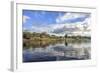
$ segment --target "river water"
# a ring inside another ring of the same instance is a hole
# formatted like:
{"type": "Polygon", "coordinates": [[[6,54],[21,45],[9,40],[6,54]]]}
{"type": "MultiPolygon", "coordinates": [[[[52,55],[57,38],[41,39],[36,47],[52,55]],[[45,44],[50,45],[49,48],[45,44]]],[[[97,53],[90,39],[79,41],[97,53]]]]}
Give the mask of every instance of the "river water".
{"type": "Polygon", "coordinates": [[[34,62],[49,61],[60,61],[75,60],[84,60],[91,59],[91,48],[90,44],[91,46],[90,42],[82,42],[80,43],[58,43],[53,45],[49,44],[49,45],[42,47],[44,46],[34,47],[24,48],[23,51],[23,62],[34,62]]]}

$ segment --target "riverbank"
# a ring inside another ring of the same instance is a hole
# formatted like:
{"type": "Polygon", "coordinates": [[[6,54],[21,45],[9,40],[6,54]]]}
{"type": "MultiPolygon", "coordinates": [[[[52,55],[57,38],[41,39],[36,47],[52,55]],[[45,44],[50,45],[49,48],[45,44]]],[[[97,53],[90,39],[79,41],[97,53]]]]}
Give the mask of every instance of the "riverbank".
{"type": "Polygon", "coordinates": [[[66,43],[64,44],[71,43],[75,43],[78,42],[76,43],[86,42],[90,42],[91,41],[91,37],[81,36],[70,36],[64,35],[66,36],[60,36],[50,35],[46,33],[40,33],[32,32],[34,33],[27,32],[23,32],[23,47],[30,47],[28,46],[37,47],[42,47],[40,46],[44,47],[50,45],[48,44],[54,45],[58,43],[66,43]]]}

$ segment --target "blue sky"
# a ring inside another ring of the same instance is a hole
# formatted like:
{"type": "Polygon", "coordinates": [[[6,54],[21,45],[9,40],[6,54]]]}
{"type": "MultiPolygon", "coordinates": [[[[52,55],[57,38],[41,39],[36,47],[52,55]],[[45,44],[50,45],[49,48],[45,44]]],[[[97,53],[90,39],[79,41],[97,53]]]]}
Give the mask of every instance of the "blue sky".
{"type": "Polygon", "coordinates": [[[63,25],[64,25],[64,26],[68,24],[68,25],[72,24],[77,25],[79,24],[82,25],[86,24],[87,26],[89,23],[90,17],[90,13],[85,13],[71,12],[64,12],[56,11],[58,12],[54,11],[49,11],[35,10],[23,10],[23,14],[22,12],[23,16],[23,29],[32,30],[30,31],[38,32],[43,31],[54,30],[51,28],[57,27],[55,26],[59,27],[63,25]]]}
{"type": "Polygon", "coordinates": [[[64,15],[64,12],[55,12],[45,11],[41,11],[27,10],[23,10],[23,16],[27,16],[31,19],[27,20],[27,22],[22,24],[24,24],[24,27],[28,27],[32,25],[37,26],[48,25],[52,24],[56,24],[56,20],[55,19],[60,15],[58,14],[63,15],[64,15]]]}

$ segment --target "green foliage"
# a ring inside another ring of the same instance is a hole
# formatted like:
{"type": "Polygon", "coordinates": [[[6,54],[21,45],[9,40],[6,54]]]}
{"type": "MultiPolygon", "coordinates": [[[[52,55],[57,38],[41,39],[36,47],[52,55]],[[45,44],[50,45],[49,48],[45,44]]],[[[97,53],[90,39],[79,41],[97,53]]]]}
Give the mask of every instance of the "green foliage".
{"type": "Polygon", "coordinates": [[[69,37],[67,36],[69,35],[65,34],[65,38],[69,37]]]}
{"type": "Polygon", "coordinates": [[[23,32],[23,38],[28,39],[30,39],[32,36],[33,35],[29,32],[23,32]]]}
{"type": "Polygon", "coordinates": [[[91,41],[91,37],[81,36],[68,36],[67,34],[64,36],[60,36],[50,35],[45,32],[41,33],[31,32],[25,32],[27,31],[23,32],[23,47],[27,46],[31,46],[30,45],[35,47],[36,46],[45,46],[49,44],[53,44],[52,45],[57,43],[64,42],[65,42],[66,46],[68,41],[68,44],[70,42],[74,42],[72,43],[76,42],[80,42],[78,43],[91,41]]]}

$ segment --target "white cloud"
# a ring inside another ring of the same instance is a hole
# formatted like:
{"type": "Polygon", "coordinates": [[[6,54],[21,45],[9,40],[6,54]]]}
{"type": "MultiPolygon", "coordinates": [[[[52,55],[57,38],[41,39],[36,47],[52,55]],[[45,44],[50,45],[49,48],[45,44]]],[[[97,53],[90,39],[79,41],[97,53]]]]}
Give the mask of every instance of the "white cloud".
{"type": "MultiPolygon", "coordinates": [[[[46,25],[45,27],[45,25],[38,27],[39,26],[34,26],[33,24],[32,28],[31,26],[29,30],[35,32],[46,32],[52,34],[59,35],[57,36],[62,35],[63,37],[64,34],[69,33],[75,33],[77,35],[78,34],[83,35],[83,34],[80,33],[82,32],[84,28],[83,29],[83,25],[87,25],[86,26],[89,30],[91,25],[90,24],[90,18],[86,18],[84,21],[73,23],[69,23],[59,24],[59,21],[60,22],[65,20],[72,19],[80,17],[81,17],[85,16],[77,13],[72,14],[74,13],[66,13],[66,14],[62,16],[60,14],[59,16],[56,20],[58,23],[55,24],[46,25]],[[62,33],[58,33],[52,32],[56,30],[57,32],[61,32],[62,33]]],[[[28,20],[26,19],[30,19],[31,18],[27,16],[23,16],[23,21],[24,23],[28,20]]],[[[84,35],[86,35],[90,35],[90,31],[86,32],[88,31],[85,32],[88,33],[84,35]]]]}
{"type": "Polygon", "coordinates": [[[23,15],[23,23],[26,23],[27,20],[31,18],[30,17],[25,15],[23,15]]]}
{"type": "MultiPolygon", "coordinates": [[[[29,31],[34,32],[39,32],[37,33],[46,32],[52,35],[52,34],[55,35],[60,36],[64,36],[66,34],[73,33],[73,35],[86,35],[90,35],[90,31],[87,31],[83,30],[83,25],[80,25],[80,23],[73,24],[69,24],[65,23],[67,24],[53,24],[45,26],[39,26],[41,27],[35,26],[30,27],[29,31]],[[82,31],[86,32],[83,34],[82,31]],[[85,33],[86,33],[87,34],[85,34],[85,33]]],[[[88,26],[87,26],[88,28],[90,27],[88,26]]],[[[86,19],[86,21],[87,21],[87,20],[86,19]]]]}
{"type": "Polygon", "coordinates": [[[62,16],[59,15],[56,20],[57,23],[62,22],[66,20],[75,19],[76,18],[83,17],[87,14],[77,13],[68,12],[66,13],[62,16]]]}
{"type": "MultiPolygon", "coordinates": [[[[71,27],[72,28],[77,27],[81,30],[85,29],[83,27],[83,26],[87,27],[87,29],[91,30],[91,24],[90,17],[88,17],[84,19],[84,21],[73,23],[67,23],[56,25],[55,29],[56,27],[60,27],[67,26],[65,27],[70,28],[71,27]]],[[[59,20],[60,18],[59,22],[70,19],[76,19],[74,18],[84,17],[84,14],[74,13],[66,13],[66,14],[58,18],[59,20]]]]}
{"type": "MultiPolygon", "coordinates": [[[[91,35],[90,31],[91,33],[91,23],[90,18],[91,17],[87,18],[83,21],[74,23],[70,23],[58,24],[52,25],[53,30],[54,28],[54,33],[56,33],[56,32],[61,35],[61,32],[65,34],[66,33],[73,33],[75,35],[84,35],[82,36],[86,35],[84,36],[90,36],[91,35]],[[64,27],[65,27],[65,28],[64,29],[64,27]],[[86,29],[85,30],[85,28],[86,28],[86,29]],[[66,31],[63,31],[64,30],[66,31]],[[83,34],[83,32],[84,32],[84,33],[83,34]]],[[[75,18],[80,16],[76,15],[75,18]]],[[[74,18],[72,16],[68,17],[71,18],[71,17],[74,18]]],[[[65,15],[63,18],[64,20],[65,15]]],[[[68,15],[70,15],[69,13],[68,15]]]]}
{"type": "Polygon", "coordinates": [[[40,33],[41,32],[49,32],[52,28],[49,26],[35,26],[33,25],[30,29],[31,31],[40,33]]]}

